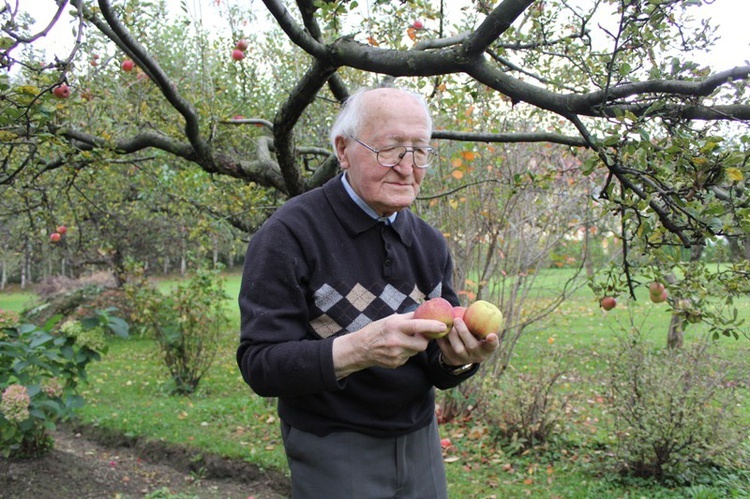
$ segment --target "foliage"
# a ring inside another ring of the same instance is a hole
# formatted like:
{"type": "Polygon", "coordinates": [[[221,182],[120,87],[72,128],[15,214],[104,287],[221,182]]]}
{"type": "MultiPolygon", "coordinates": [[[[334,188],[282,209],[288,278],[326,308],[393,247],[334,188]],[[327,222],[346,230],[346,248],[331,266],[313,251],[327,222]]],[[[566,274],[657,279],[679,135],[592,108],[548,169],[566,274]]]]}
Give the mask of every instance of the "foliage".
{"type": "MultiPolygon", "coordinates": [[[[12,323],[8,320],[0,321],[0,389],[2,396],[0,407],[0,447],[5,457],[35,457],[43,454],[52,448],[53,442],[48,432],[55,429],[56,423],[72,416],[74,409],[82,406],[83,400],[79,394],[79,381],[86,379],[86,368],[92,361],[99,360],[108,349],[104,330],[109,329],[122,336],[127,336],[127,328],[118,318],[111,316],[109,312],[99,310],[96,315],[80,320],[71,320],[62,324],[57,331],[52,331],[53,321],[43,328],[30,324],[12,323]]],[[[0,309],[0,317],[8,315],[0,309]]]]}
{"type": "Polygon", "coordinates": [[[550,442],[555,435],[560,436],[570,403],[561,390],[561,381],[566,376],[561,365],[562,358],[559,353],[544,358],[533,372],[525,372],[515,369],[509,369],[501,377],[491,380],[485,377],[483,391],[487,404],[480,409],[484,418],[488,423],[493,440],[510,454],[516,454],[550,442]]]}
{"type": "MultiPolygon", "coordinates": [[[[94,264],[118,270],[123,257],[153,255],[151,264],[169,266],[197,247],[230,255],[237,251],[229,234],[235,229],[250,233],[280,203],[318,185],[336,171],[325,132],[339,104],[356,86],[398,83],[427,95],[436,116],[435,138],[468,151],[511,142],[559,144],[584,161],[577,177],[609,218],[619,217],[628,245],[692,245],[725,237],[746,242],[748,230],[747,82],[750,68],[736,55],[736,69],[714,68],[696,62],[718,37],[699,2],[678,0],[569,2],[561,0],[500,2],[492,8],[485,1],[462,5],[444,1],[374,2],[304,2],[288,6],[275,1],[245,8],[214,2],[208,7],[223,20],[210,27],[184,3],[176,19],[164,14],[165,2],[59,2],[39,0],[50,8],[33,25],[20,8],[0,11],[5,28],[0,47],[0,87],[7,98],[0,111],[1,198],[0,216],[15,234],[0,234],[0,253],[19,274],[31,268],[42,273],[61,260],[74,269],[94,264]],[[36,50],[50,27],[72,19],[69,52],[50,57],[36,50]],[[51,247],[43,237],[61,221],[77,228],[65,245],[51,247]],[[239,37],[250,41],[243,60],[235,63],[228,55],[239,37]],[[52,93],[64,84],[73,92],[64,99],[52,93]],[[120,68],[125,58],[136,64],[130,72],[120,68]],[[22,253],[33,266],[17,261],[22,253]]],[[[461,186],[480,181],[483,168],[466,168],[461,186]]],[[[556,162],[551,168],[564,175],[569,164],[556,162]]]]}
{"type": "Polygon", "coordinates": [[[746,438],[749,426],[740,419],[737,412],[738,402],[728,376],[729,368],[712,353],[714,345],[709,342],[695,342],[692,348],[682,350],[655,348],[643,339],[637,329],[619,339],[619,346],[610,356],[609,396],[607,403],[613,416],[613,433],[616,439],[615,455],[622,466],[632,475],[662,479],[679,475],[693,463],[731,462],[731,457],[739,444],[746,438]]]}
{"type": "Polygon", "coordinates": [[[648,299],[648,287],[653,282],[663,283],[670,297],[665,303],[673,317],[673,323],[678,322],[681,331],[692,325],[700,323],[709,326],[708,335],[715,340],[721,337],[750,337],[745,318],[739,314],[738,300],[750,292],[750,261],[746,260],[727,264],[715,264],[695,259],[671,248],[658,248],[646,253],[631,256],[628,260],[630,271],[624,275],[620,266],[614,262],[597,273],[588,283],[596,298],[626,294],[635,299],[648,299]]]}
{"type": "Polygon", "coordinates": [[[163,294],[148,283],[142,268],[135,265],[134,272],[138,277],[125,285],[127,295],[134,313],[131,317],[135,325],[141,332],[152,335],[158,342],[164,362],[171,376],[174,393],[185,395],[194,393],[200,381],[210,368],[216,356],[219,338],[229,324],[225,306],[226,296],[223,280],[217,270],[209,270],[201,266],[185,281],[177,285],[167,295],[163,294]]]}

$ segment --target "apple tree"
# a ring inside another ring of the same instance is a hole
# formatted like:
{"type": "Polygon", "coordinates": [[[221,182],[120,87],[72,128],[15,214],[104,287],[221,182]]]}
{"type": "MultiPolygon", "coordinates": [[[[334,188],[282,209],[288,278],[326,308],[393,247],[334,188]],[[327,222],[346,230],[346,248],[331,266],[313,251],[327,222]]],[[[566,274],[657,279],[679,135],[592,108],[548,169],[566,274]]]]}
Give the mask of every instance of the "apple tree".
{"type": "MultiPolygon", "coordinates": [[[[222,180],[212,206],[215,215],[234,227],[252,231],[277,205],[330,179],[337,167],[324,135],[338,106],[355,86],[399,83],[426,95],[436,117],[435,139],[447,145],[446,152],[466,144],[550,144],[582,159],[576,176],[594,183],[601,213],[617,218],[623,258],[603,287],[631,295],[655,275],[667,274],[679,261],[666,258],[672,250],[720,241],[747,242],[750,223],[747,84],[750,68],[738,55],[735,67],[713,67],[695,61],[719,36],[708,21],[703,22],[701,0],[612,0],[569,3],[563,0],[504,0],[497,3],[414,0],[360,3],[343,0],[263,1],[263,8],[250,2],[230,6],[223,0],[212,4],[226,21],[219,36],[188,14],[174,24],[163,16],[164,2],[92,0],[47,1],[53,14],[38,25],[31,25],[17,6],[5,5],[0,65],[22,76],[3,75],[0,84],[7,95],[0,116],[3,162],[0,185],[31,190],[53,172],[58,186],[87,169],[94,179],[123,162],[149,168],[191,169],[222,180]],[[71,53],[47,62],[32,49],[52,24],[71,21],[71,53]]],[[[747,291],[747,260],[735,264],[722,282],[727,298],[747,291]]],[[[706,291],[707,279],[680,287],[706,291]]],[[[471,172],[460,180],[469,185],[477,175],[471,172]]]]}

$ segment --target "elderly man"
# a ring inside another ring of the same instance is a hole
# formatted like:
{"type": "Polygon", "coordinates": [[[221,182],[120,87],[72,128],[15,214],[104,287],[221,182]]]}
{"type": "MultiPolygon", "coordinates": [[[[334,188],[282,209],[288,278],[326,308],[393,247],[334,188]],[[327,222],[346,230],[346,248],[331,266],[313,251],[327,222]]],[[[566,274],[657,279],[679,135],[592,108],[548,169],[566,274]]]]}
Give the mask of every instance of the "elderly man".
{"type": "Polygon", "coordinates": [[[478,341],[458,319],[447,336],[431,341],[424,336],[445,331],[443,322],[412,318],[416,303],[439,295],[456,305],[459,301],[451,284],[452,260],[442,234],[409,211],[434,154],[430,144],[432,122],[425,101],[417,94],[394,88],[359,90],[347,100],[331,131],[331,139],[343,172],[321,187],[290,200],[273,215],[253,237],[248,247],[240,294],[241,336],[236,358],[244,379],[259,396],[277,397],[282,435],[291,472],[293,498],[382,498],[386,497],[435,498],[448,497],[434,408],[435,389],[449,389],[468,379],[499,345],[497,334],[478,341]]]}

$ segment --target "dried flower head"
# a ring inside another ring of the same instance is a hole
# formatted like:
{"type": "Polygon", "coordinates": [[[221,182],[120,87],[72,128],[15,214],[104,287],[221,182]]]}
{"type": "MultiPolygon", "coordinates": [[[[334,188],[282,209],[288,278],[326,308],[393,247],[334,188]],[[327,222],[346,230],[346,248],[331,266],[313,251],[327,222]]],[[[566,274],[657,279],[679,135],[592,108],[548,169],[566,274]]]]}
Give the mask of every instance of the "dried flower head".
{"type": "Polygon", "coordinates": [[[2,398],[0,402],[0,411],[8,421],[19,423],[24,421],[30,417],[29,408],[31,401],[27,389],[22,385],[14,384],[9,386],[3,391],[2,398]]]}

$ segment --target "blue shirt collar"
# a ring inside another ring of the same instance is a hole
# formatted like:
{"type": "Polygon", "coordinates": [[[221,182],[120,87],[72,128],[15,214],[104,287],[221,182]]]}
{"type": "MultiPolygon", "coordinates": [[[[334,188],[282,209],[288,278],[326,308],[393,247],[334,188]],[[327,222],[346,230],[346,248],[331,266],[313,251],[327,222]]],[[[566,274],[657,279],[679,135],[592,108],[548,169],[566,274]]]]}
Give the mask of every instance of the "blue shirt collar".
{"type": "Polygon", "coordinates": [[[376,220],[382,221],[388,224],[393,224],[398,214],[397,212],[387,217],[382,217],[378,215],[376,211],[367,204],[354,190],[348,182],[346,172],[343,173],[345,174],[341,176],[342,182],[346,191],[354,202],[369,216],[376,220]]]}

